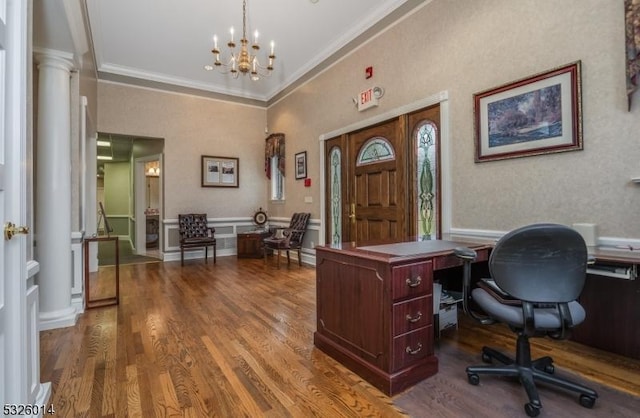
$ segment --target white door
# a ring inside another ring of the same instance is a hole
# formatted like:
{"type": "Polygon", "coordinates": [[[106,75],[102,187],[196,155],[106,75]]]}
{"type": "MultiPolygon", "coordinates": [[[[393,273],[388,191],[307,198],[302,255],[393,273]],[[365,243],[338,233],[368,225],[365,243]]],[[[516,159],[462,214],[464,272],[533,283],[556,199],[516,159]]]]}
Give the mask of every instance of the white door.
{"type": "Polygon", "coordinates": [[[21,0],[0,0],[0,221],[5,232],[0,239],[0,400],[4,415],[30,415],[36,411],[19,406],[48,400],[48,395],[44,395],[39,380],[39,343],[37,335],[37,286],[30,285],[27,290],[27,258],[25,230],[19,230],[23,226],[27,226],[26,196],[27,192],[26,152],[27,134],[27,7],[29,2],[21,0]],[[8,223],[15,225],[17,234],[11,237],[7,235],[8,223]],[[22,409],[11,409],[13,404],[22,409]]]}

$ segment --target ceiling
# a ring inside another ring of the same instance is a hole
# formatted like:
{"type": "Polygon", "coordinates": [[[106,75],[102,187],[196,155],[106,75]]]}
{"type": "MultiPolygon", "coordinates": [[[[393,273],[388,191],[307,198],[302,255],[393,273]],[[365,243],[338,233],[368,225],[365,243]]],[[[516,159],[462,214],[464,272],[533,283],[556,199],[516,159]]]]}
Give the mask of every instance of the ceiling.
{"type": "Polygon", "coordinates": [[[40,48],[68,52],[77,58],[93,47],[99,79],[178,90],[228,99],[266,104],[295,87],[397,20],[428,0],[247,0],[247,34],[249,38],[257,28],[261,47],[260,61],[265,63],[270,41],[274,41],[276,59],[272,76],[252,82],[247,75],[234,79],[227,75],[205,70],[204,66],[213,62],[213,35],[217,34],[224,61],[230,26],[234,26],[237,40],[242,26],[242,0],[34,0],[34,46],[40,48]],[[85,29],[83,15],[88,16],[89,30],[85,29]]]}

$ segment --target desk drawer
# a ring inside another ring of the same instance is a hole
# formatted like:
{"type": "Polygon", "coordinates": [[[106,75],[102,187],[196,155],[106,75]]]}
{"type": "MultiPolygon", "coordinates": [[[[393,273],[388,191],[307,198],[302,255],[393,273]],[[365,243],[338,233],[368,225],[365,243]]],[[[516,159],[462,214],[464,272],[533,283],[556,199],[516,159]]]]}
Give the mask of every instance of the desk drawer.
{"type": "Polygon", "coordinates": [[[393,343],[393,353],[392,358],[393,372],[409,366],[422,360],[426,357],[433,355],[433,327],[430,325],[411,332],[394,338],[393,343]]]}
{"type": "Polygon", "coordinates": [[[392,269],[392,299],[395,300],[411,296],[418,296],[432,293],[433,267],[431,260],[394,267],[392,269]]]}
{"type": "Polygon", "coordinates": [[[392,316],[393,318],[393,336],[397,336],[422,327],[432,324],[433,320],[432,310],[433,308],[432,296],[429,295],[394,304],[392,316]]]}
{"type": "MultiPolygon", "coordinates": [[[[463,265],[463,260],[456,256],[452,254],[447,256],[434,257],[434,270],[438,270],[450,268],[463,265]]],[[[475,261],[476,262],[488,261],[489,249],[482,249],[477,251],[477,257],[475,261]]]]}

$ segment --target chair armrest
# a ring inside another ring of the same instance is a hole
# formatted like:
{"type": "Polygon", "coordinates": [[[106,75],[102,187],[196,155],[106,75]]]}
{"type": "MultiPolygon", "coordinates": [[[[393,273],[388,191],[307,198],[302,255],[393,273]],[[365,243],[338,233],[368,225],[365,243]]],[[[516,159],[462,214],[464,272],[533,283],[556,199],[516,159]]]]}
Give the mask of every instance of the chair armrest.
{"type": "Polygon", "coordinates": [[[207,228],[210,232],[210,236],[213,237],[215,233],[215,227],[207,227],[207,228]]]}
{"type": "Polygon", "coordinates": [[[473,261],[476,259],[477,255],[476,251],[467,247],[458,247],[453,250],[455,255],[460,258],[466,261],[473,261]]]}
{"type": "Polygon", "coordinates": [[[453,250],[455,255],[464,261],[463,268],[463,298],[462,303],[464,312],[468,315],[482,324],[488,325],[497,322],[486,315],[481,315],[475,312],[470,308],[469,303],[471,299],[471,265],[477,256],[477,252],[471,248],[465,247],[458,247],[453,250]]]}

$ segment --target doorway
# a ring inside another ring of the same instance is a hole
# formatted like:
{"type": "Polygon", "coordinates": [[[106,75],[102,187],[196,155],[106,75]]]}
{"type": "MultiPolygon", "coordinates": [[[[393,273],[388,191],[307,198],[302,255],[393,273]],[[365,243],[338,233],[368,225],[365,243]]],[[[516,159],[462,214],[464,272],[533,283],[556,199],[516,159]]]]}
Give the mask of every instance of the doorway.
{"type": "Polygon", "coordinates": [[[322,211],[325,243],[354,242],[358,245],[377,242],[398,242],[410,237],[420,240],[437,239],[449,230],[449,193],[448,148],[443,141],[442,114],[447,115],[446,94],[442,94],[403,108],[401,114],[391,114],[353,127],[349,127],[323,141],[322,157],[324,170],[322,211]]]}
{"type": "Polygon", "coordinates": [[[156,154],[135,159],[134,170],[134,175],[136,187],[134,187],[135,194],[134,198],[135,208],[135,254],[162,259],[161,243],[163,242],[162,215],[162,189],[162,175],[163,171],[162,166],[163,159],[161,154],[156,154]]]}
{"type": "MultiPolygon", "coordinates": [[[[163,218],[162,177],[162,154],[164,146],[164,140],[160,138],[150,138],[115,134],[99,133],[96,143],[97,157],[96,208],[101,201],[105,209],[105,214],[113,230],[111,234],[119,237],[120,264],[156,261],[163,258],[162,249],[163,236],[161,227],[163,218]],[[148,238],[150,245],[146,247],[148,238]],[[148,233],[147,225],[151,226],[148,233]]],[[[102,257],[98,253],[98,264],[102,257]]]]}

